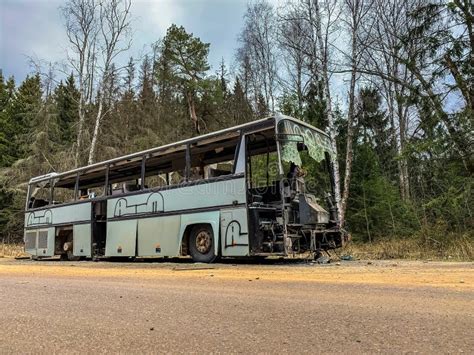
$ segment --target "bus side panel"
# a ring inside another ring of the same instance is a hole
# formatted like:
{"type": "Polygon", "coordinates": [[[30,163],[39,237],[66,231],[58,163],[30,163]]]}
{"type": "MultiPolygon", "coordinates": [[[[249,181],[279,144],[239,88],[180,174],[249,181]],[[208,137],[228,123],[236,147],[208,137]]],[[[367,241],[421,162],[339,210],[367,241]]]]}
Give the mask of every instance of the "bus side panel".
{"type": "Polygon", "coordinates": [[[107,232],[106,241],[105,256],[135,256],[136,246],[137,220],[123,220],[119,221],[107,221],[107,232]]]}
{"type": "Polygon", "coordinates": [[[236,208],[234,209],[229,209],[221,210],[221,221],[220,225],[221,231],[221,246],[222,256],[249,256],[249,239],[246,208],[236,208]]]}
{"type": "Polygon", "coordinates": [[[132,216],[155,213],[159,213],[164,211],[164,202],[162,194],[159,192],[151,192],[148,191],[130,196],[125,195],[109,199],[107,203],[107,219],[131,218],[132,216]]]}
{"type": "Polygon", "coordinates": [[[68,206],[58,207],[51,209],[53,213],[53,224],[65,224],[69,223],[78,222],[91,221],[91,216],[92,202],[84,202],[68,206]]]}
{"type": "Polygon", "coordinates": [[[55,227],[44,229],[39,229],[37,236],[37,248],[36,255],[40,257],[49,257],[54,255],[55,237],[55,227]]]}
{"type": "Polygon", "coordinates": [[[83,203],[78,203],[73,205],[57,206],[53,208],[48,208],[40,209],[28,212],[25,213],[25,227],[41,227],[62,224],[72,224],[75,222],[83,222],[91,220],[91,202],[85,202],[83,203]]]}
{"type": "Polygon", "coordinates": [[[32,229],[25,231],[24,239],[25,245],[25,252],[29,254],[34,256],[45,257],[49,257],[54,255],[55,231],[55,227],[48,228],[32,229]]]}
{"type": "Polygon", "coordinates": [[[36,247],[37,243],[37,237],[38,231],[36,230],[26,230],[24,234],[25,250],[25,252],[36,257],[37,253],[36,247]]]}
{"type": "Polygon", "coordinates": [[[181,216],[180,241],[179,245],[181,245],[182,240],[187,227],[198,224],[209,224],[212,226],[214,237],[214,247],[216,255],[218,255],[219,249],[219,229],[220,211],[212,211],[208,212],[202,212],[198,213],[184,214],[181,216]]]}
{"type": "Polygon", "coordinates": [[[78,256],[82,256],[91,257],[91,244],[92,240],[91,235],[91,224],[80,224],[73,226],[73,255],[78,256]]]}
{"type": "Polygon", "coordinates": [[[246,203],[245,178],[237,178],[223,181],[217,181],[205,184],[200,184],[192,186],[185,186],[180,188],[162,191],[164,202],[164,209],[166,212],[173,211],[180,211],[184,209],[220,207],[219,206],[246,203]]]}
{"type": "Polygon", "coordinates": [[[146,218],[138,220],[138,256],[178,256],[180,251],[179,235],[180,229],[181,215],[174,215],[172,216],[168,216],[152,218],[146,218]]]}
{"type": "Polygon", "coordinates": [[[64,225],[73,224],[76,222],[90,222],[91,218],[91,202],[85,202],[72,205],[58,206],[54,206],[54,208],[45,207],[44,209],[39,209],[25,212],[25,228],[29,228],[25,232],[25,251],[31,255],[35,255],[39,257],[44,256],[53,256],[55,249],[55,233],[57,225],[64,225]]]}
{"type": "Polygon", "coordinates": [[[245,178],[238,178],[228,180],[211,182],[211,183],[180,187],[168,190],[158,191],[147,191],[129,196],[125,195],[108,199],[107,207],[107,219],[131,218],[131,216],[143,216],[149,214],[158,214],[164,212],[173,212],[180,213],[190,209],[205,208],[213,208],[217,209],[221,206],[228,206],[238,204],[244,204],[246,201],[245,178]]]}

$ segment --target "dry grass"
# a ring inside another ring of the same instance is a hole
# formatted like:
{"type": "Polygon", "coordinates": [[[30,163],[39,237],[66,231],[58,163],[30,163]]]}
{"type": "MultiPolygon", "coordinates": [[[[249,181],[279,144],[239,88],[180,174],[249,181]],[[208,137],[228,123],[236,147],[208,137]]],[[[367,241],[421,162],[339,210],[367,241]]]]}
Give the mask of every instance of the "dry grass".
{"type": "Polygon", "coordinates": [[[473,261],[474,261],[474,243],[472,239],[467,236],[463,236],[448,241],[440,242],[433,239],[422,240],[418,239],[390,239],[369,243],[350,243],[342,250],[341,255],[351,255],[357,259],[372,259],[379,260],[388,259],[433,260],[473,261]]]}
{"type": "Polygon", "coordinates": [[[13,257],[24,256],[28,255],[24,252],[24,245],[22,244],[11,244],[1,243],[1,240],[0,242],[0,258],[7,257],[13,257]]]}
{"type": "MultiPolygon", "coordinates": [[[[464,261],[474,261],[474,240],[468,236],[462,236],[440,242],[429,238],[423,241],[420,239],[388,239],[371,243],[350,243],[337,253],[340,255],[350,255],[357,259],[365,260],[370,259],[376,260],[397,259],[420,260],[441,260],[464,261]]],[[[13,257],[26,256],[23,244],[2,244],[0,241],[0,258],[5,257],[13,257]]]]}

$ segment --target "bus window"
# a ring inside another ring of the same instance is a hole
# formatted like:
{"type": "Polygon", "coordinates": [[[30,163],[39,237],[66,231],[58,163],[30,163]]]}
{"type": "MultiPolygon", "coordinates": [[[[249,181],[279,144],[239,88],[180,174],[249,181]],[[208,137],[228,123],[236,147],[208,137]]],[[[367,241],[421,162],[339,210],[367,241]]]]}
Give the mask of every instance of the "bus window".
{"type": "Polygon", "coordinates": [[[162,156],[159,152],[154,156],[147,157],[145,164],[145,170],[144,174],[145,178],[144,183],[144,189],[157,188],[169,185],[176,185],[186,181],[185,177],[186,159],[185,146],[178,148],[175,152],[162,156]]]}
{"type": "Polygon", "coordinates": [[[277,152],[270,152],[267,158],[267,153],[260,154],[256,155],[250,157],[249,167],[248,168],[250,181],[253,188],[270,186],[279,179],[278,168],[278,157],[277,152]]]}
{"type": "Polygon", "coordinates": [[[30,189],[32,190],[31,195],[28,204],[28,208],[37,208],[49,205],[50,195],[50,188],[49,184],[45,184],[41,185],[35,185],[37,186],[32,185],[30,189]]]}
{"type": "Polygon", "coordinates": [[[74,201],[75,197],[75,192],[74,188],[73,188],[54,187],[53,192],[53,204],[59,204],[66,203],[74,201]]]}
{"type": "Polygon", "coordinates": [[[204,169],[204,178],[210,178],[215,177],[232,174],[233,172],[234,160],[220,163],[206,165],[204,169]]]}
{"type": "Polygon", "coordinates": [[[174,171],[169,174],[170,176],[170,185],[177,185],[182,183],[186,181],[185,174],[184,170],[180,170],[178,171],[174,171]]]}
{"type": "Polygon", "coordinates": [[[247,136],[246,146],[247,150],[247,177],[250,188],[256,188],[274,185],[279,178],[279,163],[278,154],[276,150],[276,142],[273,136],[273,132],[264,132],[247,136]]]}
{"type": "Polygon", "coordinates": [[[191,154],[189,182],[197,180],[206,179],[232,174],[234,169],[234,160],[238,141],[238,137],[222,142],[210,144],[205,146],[190,147],[190,156],[191,154]]]}
{"type": "MultiPolygon", "coordinates": [[[[103,196],[105,195],[105,187],[106,173],[105,169],[102,170],[97,172],[91,177],[92,173],[88,173],[88,177],[83,176],[79,175],[78,194],[78,200],[85,200],[103,196]]],[[[84,176],[87,173],[83,173],[84,176]]]]}
{"type": "Polygon", "coordinates": [[[145,178],[144,189],[154,188],[166,186],[168,185],[168,181],[166,175],[167,174],[156,174],[158,175],[153,175],[146,177],[145,178]]]}
{"type": "MultiPolygon", "coordinates": [[[[111,194],[114,195],[122,194],[127,193],[138,191],[141,189],[140,182],[137,178],[136,180],[131,180],[123,182],[115,183],[112,184],[111,189],[111,194]]],[[[91,189],[90,188],[89,193],[95,193],[95,189],[91,189]]],[[[91,197],[96,197],[101,195],[95,195],[97,196],[93,196],[91,197]]]]}
{"type": "Polygon", "coordinates": [[[325,158],[317,163],[310,155],[307,150],[300,152],[302,163],[302,169],[305,176],[305,192],[313,194],[317,197],[319,202],[323,207],[328,208],[326,197],[332,190],[331,185],[331,178],[328,161],[329,155],[325,153],[325,158]]]}

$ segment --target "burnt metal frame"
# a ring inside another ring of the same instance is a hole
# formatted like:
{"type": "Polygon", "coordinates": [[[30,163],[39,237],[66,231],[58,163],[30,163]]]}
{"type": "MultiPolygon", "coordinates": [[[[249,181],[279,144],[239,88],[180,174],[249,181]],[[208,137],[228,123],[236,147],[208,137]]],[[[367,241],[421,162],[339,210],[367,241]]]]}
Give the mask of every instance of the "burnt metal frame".
{"type": "MultiPolygon", "coordinates": [[[[68,171],[55,175],[55,178],[60,178],[78,172],[85,172],[92,169],[102,167],[108,164],[112,166],[116,163],[122,162],[128,160],[139,158],[145,155],[161,152],[172,148],[195,143],[220,136],[225,134],[229,134],[234,132],[238,134],[239,131],[245,132],[250,131],[268,128],[272,127],[275,123],[275,117],[271,116],[263,119],[233,127],[184,140],[177,142],[131,154],[111,159],[107,161],[100,162],[68,171]]],[[[30,180],[28,184],[36,183],[50,179],[50,176],[40,176],[30,180]]]]}
{"type": "MultiPolygon", "coordinates": [[[[146,173],[146,160],[153,154],[171,148],[186,144],[185,156],[186,162],[186,167],[185,182],[188,183],[190,168],[190,155],[191,144],[221,135],[234,132],[238,133],[238,139],[234,154],[234,164],[232,174],[235,174],[236,162],[242,142],[242,137],[247,136],[253,133],[258,133],[270,128],[274,127],[276,133],[278,123],[280,122],[274,116],[253,122],[215,132],[159,147],[121,157],[115,158],[108,161],[98,163],[59,174],[55,175],[54,179],[59,179],[62,177],[75,172],[76,176],[74,188],[74,202],[78,201],[79,184],[80,176],[85,174],[89,169],[99,167],[104,164],[105,170],[104,195],[94,198],[99,200],[105,196],[109,196],[109,176],[111,168],[115,163],[136,158],[141,156],[141,167],[140,172],[141,182],[140,191],[146,190],[144,184],[144,177],[146,173]]],[[[34,183],[49,180],[49,184],[53,186],[51,177],[43,179],[34,179],[34,183]]],[[[297,122],[324,134],[325,133],[303,122],[299,121],[297,122]]],[[[279,156],[281,155],[277,137],[276,136],[277,151],[279,156]]],[[[245,165],[247,165],[248,155],[246,146],[245,165]]],[[[282,115],[283,119],[295,120],[293,119],[282,115]]],[[[169,174],[167,174],[167,185],[169,186],[169,174]]],[[[185,186],[184,184],[177,184],[176,187],[185,186]]],[[[32,185],[31,179],[28,187],[32,185]]],[[[49,204],[52,205],[52,197],[49,204]]],[[[57,206],[66,205],[64,203],[57,206]]],[[[247,138],[245,142],[247,147],[247,138]]]]}

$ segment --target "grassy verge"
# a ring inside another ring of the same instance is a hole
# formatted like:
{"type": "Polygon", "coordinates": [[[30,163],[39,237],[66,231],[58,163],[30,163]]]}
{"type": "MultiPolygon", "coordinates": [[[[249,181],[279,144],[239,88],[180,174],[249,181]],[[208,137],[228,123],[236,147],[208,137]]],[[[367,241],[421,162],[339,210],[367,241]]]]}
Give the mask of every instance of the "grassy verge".
{"type": "MultiPolygon", "coordinates": [[[[394,259],[429,260],[474,261],[474,243],[473,239],[465,236],[445,240],[441,242],[431,239],[388,239],[370,243],[364,243],[352,242],[336,253],[339,255],[351,255],[353,258],[366,260],[371,259],[375,260],[394,259]]],[[[2,244],[0,241],[0,258],[5,257],[12,257],[25,256],[24,248],[23,244],[2,244]]]]}
{"type": "Polygon", "coordinates": [[[463,236],[441,241],[430,239],[391,239],[383,240],[371,243],[361,243],[353,242],[344,247],[338,254],[343,255],[350,255],[356,259],[375,259],[379,260],[386,259],[436,260],[469,261],[474,261],[474,244],[473,239],[467,236],[463,236]]]}
{"type": "Polygon", "coordinates": [[[0,242],[0,258],[5,257],[13,257],[24,256],[26,255],[24,251],[24,245],[22,244],[6,244],[0,242]]]}

